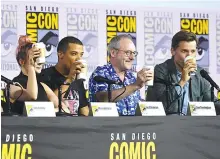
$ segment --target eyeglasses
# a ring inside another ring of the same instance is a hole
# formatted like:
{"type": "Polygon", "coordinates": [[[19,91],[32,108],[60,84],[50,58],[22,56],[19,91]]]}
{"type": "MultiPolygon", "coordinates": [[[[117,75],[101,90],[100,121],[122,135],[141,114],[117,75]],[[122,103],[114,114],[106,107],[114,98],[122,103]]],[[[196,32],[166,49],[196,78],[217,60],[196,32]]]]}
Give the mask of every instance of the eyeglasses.
{"type": "Polygon", "coordinates": [[[116,50],[124,52],[127,56],[129,56],[133,55],[135,58],[138,54],[138,52],[137,51],[131,52],[133,51],[127,50],[127,51],[114,48],[116,50]]]}

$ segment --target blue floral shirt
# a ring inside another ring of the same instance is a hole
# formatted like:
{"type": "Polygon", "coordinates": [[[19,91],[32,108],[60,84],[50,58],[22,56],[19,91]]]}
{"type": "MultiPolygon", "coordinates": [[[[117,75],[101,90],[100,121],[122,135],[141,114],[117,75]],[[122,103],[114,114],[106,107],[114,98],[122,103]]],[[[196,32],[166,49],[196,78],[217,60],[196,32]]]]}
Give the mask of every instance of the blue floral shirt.
{"type": "MultiPolygon", "coordinates": [[[[102,82],[104,83],[97,83],[93,78],[96,76],[101,76],[111,80],[117,81],[121,81],[119,77],[115,71],[113,67],[109,62],[107,65],[97,67],[95,71],[92,74],[89,80],[89,92],[90,102],[97,102],[95,98],[95,94],[98,92],[102,91],[106,91],[107,93],[108,85],[109,84],[102,82]]],[[[139,89],[128,96],[122,99],[116,103],[117,108],[120,115],[135,115],[135,111],[137,107],[138,102],[141,100],[140,92],[139,89]]],[[[125,86],[132,84],[136,81],[136,78],[133,72],[129,70],[127,71],[126,71],[124,80],[123,82],[125,86]]],[[[113,84],[112,86],[111,84],[111,90],[114,90],[122,88],[123,86],[113,84]]]]}

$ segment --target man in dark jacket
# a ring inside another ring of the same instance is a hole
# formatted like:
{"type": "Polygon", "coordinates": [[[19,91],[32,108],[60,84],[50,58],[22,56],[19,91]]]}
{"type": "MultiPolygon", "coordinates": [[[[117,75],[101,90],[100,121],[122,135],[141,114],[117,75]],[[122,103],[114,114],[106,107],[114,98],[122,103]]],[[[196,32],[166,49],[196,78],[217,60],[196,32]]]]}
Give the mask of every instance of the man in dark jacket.
{"type": "Polygon", "coordinates": [[[190,111],[188,107],[188,101],[211,101],[211,90],[210,92],[211,87],[208,81],[202,77],[201,78],[200,72],[202,68],[196,65],[196,59],[195,61],[197,49],[197,40],[196,35],[190,32],[184,31],[180,31],[174,35],[172,39],[172,46],[171,50],[172,58],[168,60],[161,64],[155,66],[154,79],[154,85],[148,88],[147,101],[160,101],[163,103],[166,114],[174,114],[187,115],[190,111]],[[192,58],[184,62],[185,58],[189,56],[192,58]]]}

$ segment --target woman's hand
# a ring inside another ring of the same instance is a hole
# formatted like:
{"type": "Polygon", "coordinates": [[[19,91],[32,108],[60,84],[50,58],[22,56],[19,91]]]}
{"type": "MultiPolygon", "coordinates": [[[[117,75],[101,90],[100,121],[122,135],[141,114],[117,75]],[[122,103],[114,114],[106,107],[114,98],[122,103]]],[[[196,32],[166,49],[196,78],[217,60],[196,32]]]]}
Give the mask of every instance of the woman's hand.
{"type": "Polygon", "coordinates": [[[36,58],[38,58],[39,57],[41,53],[41,49],[38,48],[34,46],[32,48],[28,50],[27,57],[28,55],[28,61],[27,62],[29,66],[35,66],[36,58]]]}

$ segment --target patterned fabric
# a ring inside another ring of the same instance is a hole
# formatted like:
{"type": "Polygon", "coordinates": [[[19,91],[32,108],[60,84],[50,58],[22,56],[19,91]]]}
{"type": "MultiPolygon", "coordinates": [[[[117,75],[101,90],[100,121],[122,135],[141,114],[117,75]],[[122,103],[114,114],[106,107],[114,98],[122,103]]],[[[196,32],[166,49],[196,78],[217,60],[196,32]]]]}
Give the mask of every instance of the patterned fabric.
{"type": "MultiPolygon", "coordinates": [[[[121,81],[119,77],[115,71],[113,67],[109,62],[107,65],[97,67],[95,71],[92,74],[89,81],[89,90],[90,102],[97,102],[95,98],[95,94],[98,92],[102,91],[106,91],[107,93],[108,85],[105,83],[98,83],[92,79],[96,76],[101,76],[111,80],[117,81],[121,81]]],[[[135,111],[138,103],[141,99],[139,90],[138,90],[126,97],[116,103],[117,108],[120,115],[135,115],[135,111]]],[[[135,82],[137,80],[136,79],[133,72],[129,70],[125,72],[125,78],[123,82],[124,85],[126,86],[131,84],[135,82]]],[[[122,88],[123,86],[113,84],[112,86],[111,84],[111,90],[114,90],[122,88]]]]}
{"type": "MultiPolygon", "coordinates": [[[[189,82],[187,82],[184,86],[182,90],[182,96],[183,100],[181,101],[183,101],[182,106],[183,104],[182,108],[182,112],[185,116],[187,113],[189,98],[189,82]]],[[[178,82],[181,78],[181,72],[177,71],[177,74],[178,82]]]]}

